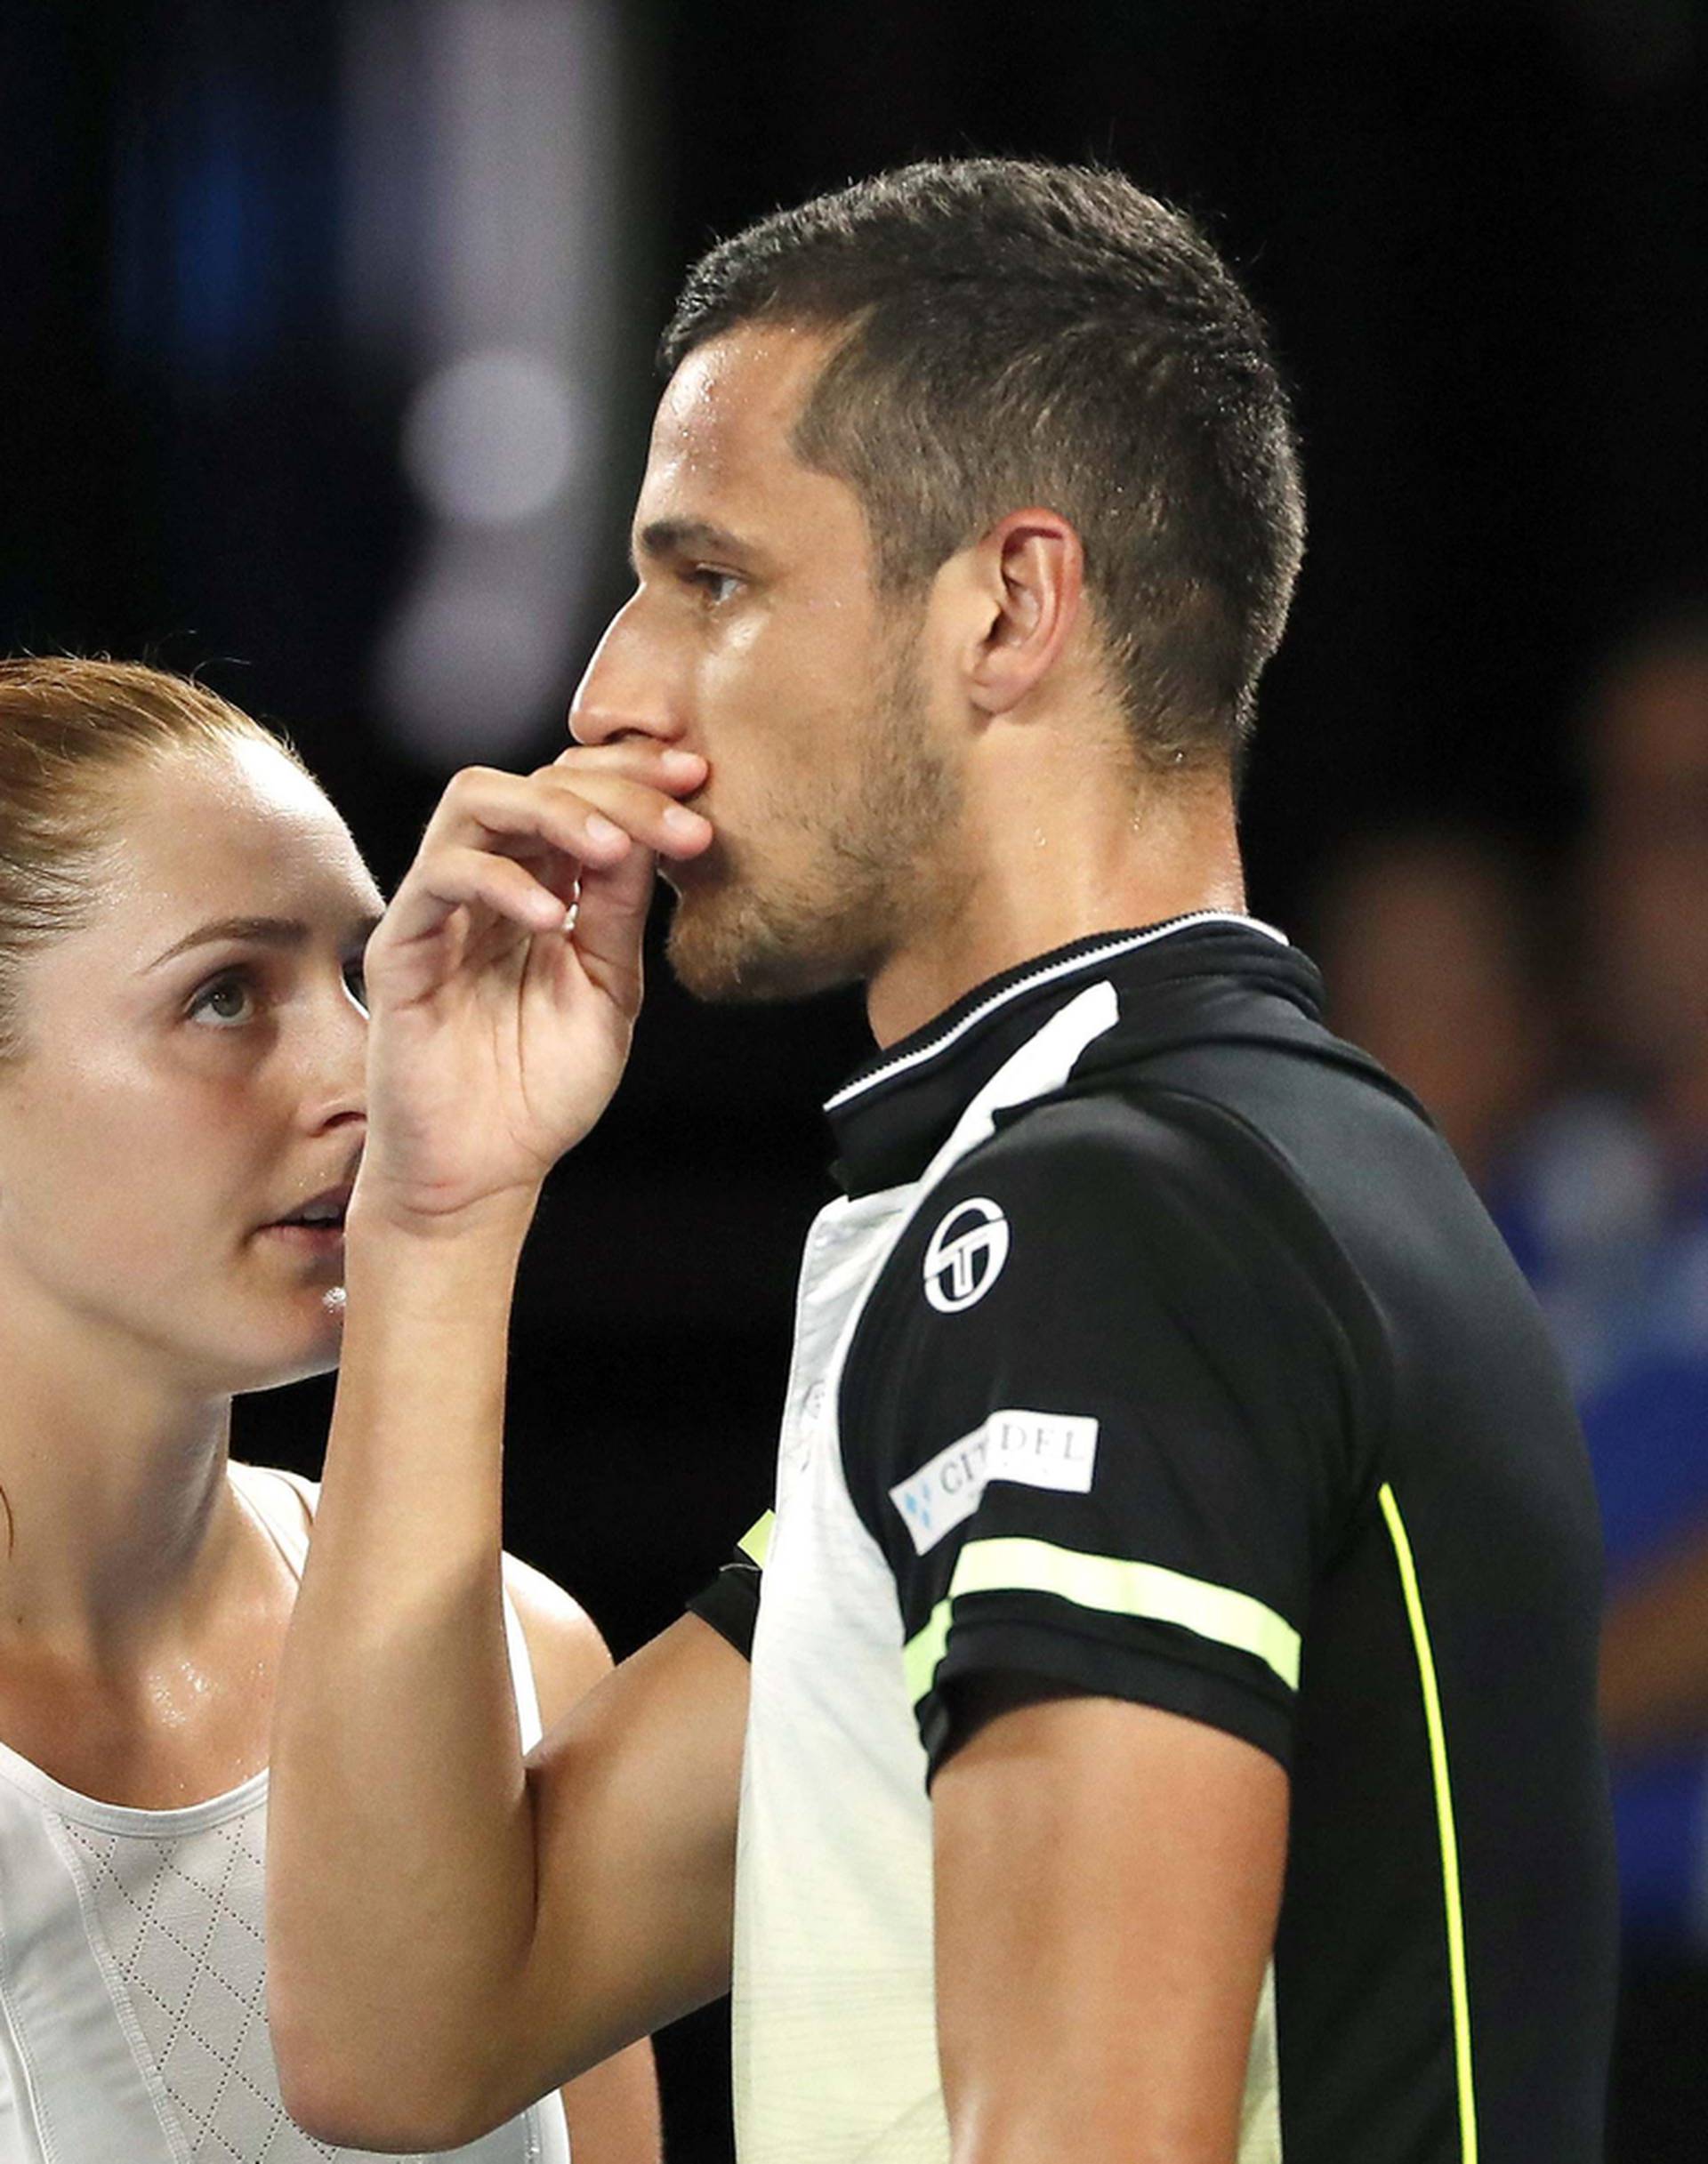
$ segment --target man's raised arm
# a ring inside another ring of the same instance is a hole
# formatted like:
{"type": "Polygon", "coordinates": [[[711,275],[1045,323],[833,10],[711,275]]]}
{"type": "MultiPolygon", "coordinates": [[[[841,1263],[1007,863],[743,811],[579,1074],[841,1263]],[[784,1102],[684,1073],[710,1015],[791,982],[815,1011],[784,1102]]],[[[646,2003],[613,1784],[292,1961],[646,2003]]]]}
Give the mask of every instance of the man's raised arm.
{"type": "Polygon", "coordinates": [[[596,1121],[620,1074],[640,994],[640,935],[656,853],[697,854],[710,830],[671,800],[705,771],[685,754],[616,746],[580,752],[528,778],[472,771],[454,782],[369,952],[369,1129],[347,1228],[345,1351],[316,1532],[281,1675],[274,1742],[269,1861],[270,2007],[285,2095],[294,2114],[322,2138],[384,2149],[439,2148],[466,2141],[590,2063],[727,1986],[736,1806],[746,1691],[745,1663],[705,1625],[689,1616],[608,1677],[523,1762],[506,1662],[501,1592],[500,1468],[506,1327],[516,1262],[544,1172],[596,1121]]]}

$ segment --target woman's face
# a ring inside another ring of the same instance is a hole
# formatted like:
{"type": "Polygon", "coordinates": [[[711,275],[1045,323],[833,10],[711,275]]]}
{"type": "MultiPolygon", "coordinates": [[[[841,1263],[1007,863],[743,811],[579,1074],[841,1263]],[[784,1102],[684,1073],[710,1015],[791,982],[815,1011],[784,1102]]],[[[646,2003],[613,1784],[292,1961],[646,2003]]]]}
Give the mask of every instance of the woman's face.
{"type": "Polygon", "coordinates": [[[119,781],[124,810],[117,840],[89,872],[93,905],[85,924],[28,956],[19,977],[22,1054],[0,1071],[0,1335],[16,1344],[21,1331],[69,1359],[113,1356],[172,1386],[217,1392],[256,1388],[323,1369],[336,1357],[342,1262],[340,1231],[287,1222],[315,1200],[338,1211],[364,1137],[364,1034],[359,962],[381,899],[345,826],[318,788],[270,745],[235,738],[229,746],[178,751],[133,768],[119,781]]]}

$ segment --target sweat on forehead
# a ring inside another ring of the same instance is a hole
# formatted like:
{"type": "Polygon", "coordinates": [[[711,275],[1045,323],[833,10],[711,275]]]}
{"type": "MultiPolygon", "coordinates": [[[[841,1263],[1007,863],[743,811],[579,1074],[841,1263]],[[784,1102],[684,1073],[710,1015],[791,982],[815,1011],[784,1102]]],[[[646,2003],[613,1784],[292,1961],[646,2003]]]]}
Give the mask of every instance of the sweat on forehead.
{"type": "Polygon", "coordinates": [[[870,537],[864,504],[844,479],[802,457],[796,436],[830,345],[821,334],[762,323],[739,326],[689,353],[663,395],[634,517],[632,551],[636,567],[695,560],[730,563],[770,573],[795,572],[831,555],[869,557],[870,537]]]}
{"type": "Polygon", "coordinates": [[[788,325],[762,323],[740,326],[690,351],[673,375],[661,398],[655,422],[651,449],[653,468],[721,481],[737,480],[756,460],[790,447],[793,432],[833,343],[824,334],[788,325]]]}

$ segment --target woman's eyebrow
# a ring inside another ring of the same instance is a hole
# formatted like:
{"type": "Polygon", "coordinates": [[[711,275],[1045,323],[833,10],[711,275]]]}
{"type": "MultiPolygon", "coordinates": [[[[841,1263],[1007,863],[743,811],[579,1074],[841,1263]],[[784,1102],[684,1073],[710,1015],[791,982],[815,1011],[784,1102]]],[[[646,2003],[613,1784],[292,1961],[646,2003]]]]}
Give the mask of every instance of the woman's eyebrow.
{"type": "Polygon", "coordinates": [[[284,949],[302,945],[310,937],[310,927],[301,921],[259,916],[238,916],[213,921],[193,929],[158,955],[147,968],[152,971],[187,951],[201,945],[223,942],[241,941],[284,949]]]}

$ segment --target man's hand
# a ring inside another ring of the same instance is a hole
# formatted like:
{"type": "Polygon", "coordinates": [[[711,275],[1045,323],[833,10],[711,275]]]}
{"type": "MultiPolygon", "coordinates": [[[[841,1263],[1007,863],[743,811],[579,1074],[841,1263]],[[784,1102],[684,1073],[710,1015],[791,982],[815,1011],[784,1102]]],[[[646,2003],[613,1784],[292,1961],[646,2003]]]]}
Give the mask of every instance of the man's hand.
{"type": "Polygon", "coordinates": [[[368,1137],[346,1230],[344,1351],[315,1532],[280,1673],[270,1789],[269,1959],[272,2037],[288,2108],[333,2143],[411,2152],[456,2147],[727,1985],[746,1664],[697,1618],[685,1618],[582,1699],[525,1765],[509,1668],[502,1599],[501,1451],[509,1306],[520,1244],[544,1173],[597,1121],[620,1077],[640,994],[641,938],[657,857],[695,857],[711,842],[710,824],[676,801],[705,781],[705,761],[638,736],[574,750],[528,777],[473,769],[452,783],[369,950],[368,1137]]]}
{"type": "Polygon", "coordinates": [[[641,994],[641,944],[657,857],[692,858],[710,844],[710,822],[675,800],[704,782],[706,764],[698,755],[628,738],[600,748],[577,747],[528,776],[470,768],[450,782],[410,869],[367,950],[367,993],[370,1013],[368,1137],[352,1215],[429,1230],[510,1198],[526,1213],[550,1166],[596,1123],[621,1077],[641,994]]]}

